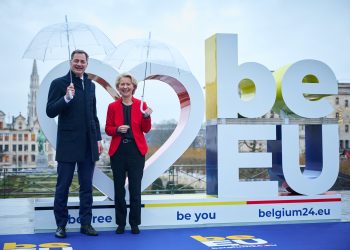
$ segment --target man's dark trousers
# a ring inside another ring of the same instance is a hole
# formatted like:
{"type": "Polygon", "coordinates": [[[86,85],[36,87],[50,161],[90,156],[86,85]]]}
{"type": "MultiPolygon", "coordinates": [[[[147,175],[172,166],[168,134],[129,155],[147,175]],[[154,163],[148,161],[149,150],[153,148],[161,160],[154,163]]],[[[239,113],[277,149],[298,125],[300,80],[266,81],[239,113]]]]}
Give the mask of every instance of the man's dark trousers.
{"type": "Polygon", "coordinates": [[[90,145],[88,142],[87,145],[85,161],[79,162],[63,162],[59,161],[57,168],[58,177],[56,187],[55,199],[54,206],[54,212],[57,226],[66,227],[68,220],[68,210],[67,205],[69,190],[70,185],[71,185],[76,165],[77,165],[79,185],[80,185],[79,195],[80,201],[80,207],[79,211],[80,223],[82,225],[86,225],[91,224],[92,214],[92,205],[93,201],[92,194],[92,175],[93,177],[95,163],[92,161],[90,153],[90,145]]]}

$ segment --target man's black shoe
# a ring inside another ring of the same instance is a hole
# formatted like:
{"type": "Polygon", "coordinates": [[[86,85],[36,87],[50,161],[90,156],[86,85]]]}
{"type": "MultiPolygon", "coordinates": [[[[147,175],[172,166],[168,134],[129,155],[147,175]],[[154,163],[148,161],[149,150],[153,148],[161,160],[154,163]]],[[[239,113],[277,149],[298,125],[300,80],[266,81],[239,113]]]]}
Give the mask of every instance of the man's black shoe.
{"type": "Polygon", "coordinates": [[[55,234],[55,237],[60,238],[66,238],[66,231],[65,227],[57,227],[55,234]]]}
{"type": "Polygon", "coordinates": [[[98,236],[98,232],[90,225],[82,225],[80,229],[80,233],[85,234],[89,236],[98,236]]]}
{"type": "Polygon", "coordinates": [[[134,234],[139,234],[140,232],[139,228],[136,224],[136,226],[131,226],[131,233],[134,234]]]}
{"type": "Polygon", "coordinates": [[[116,230],[116,234],[124,234],[125,230],[125,227],[123,226],[118,226],[116,230]]]}

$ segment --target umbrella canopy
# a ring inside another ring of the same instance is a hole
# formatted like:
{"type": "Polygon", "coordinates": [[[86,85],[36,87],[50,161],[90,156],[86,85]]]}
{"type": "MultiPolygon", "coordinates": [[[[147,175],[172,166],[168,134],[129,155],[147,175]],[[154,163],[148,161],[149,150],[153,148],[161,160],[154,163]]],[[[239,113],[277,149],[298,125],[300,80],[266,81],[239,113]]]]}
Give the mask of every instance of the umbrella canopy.
{"type": "Polygon", "coordinates": [[[105,60],[107,62],[121,71],[128,71],[137,65],[143,63],[147,62],[147,73],[152,73],[152,63],[169,66],[177,69],[181,69],[186,71],[190,71],[189,67],[186,61],[179,51],[175,48],[165,43],[156,40],[148,39],[133,39],[127,40],[123,42],[117,46],[114,52],[106,56],[105,60]]]}
{"type": "Polygon", "coordinates": [[[124,42],[117,46],[114,52],[106,57],[105,60],[110,64],[115,67],[120,71],[129,71],[137,65],[145,63],[143,86],[141,97],[140,111],[144,114],[143,105],[145,89],[145,80],[147,74],[152,74],[152,64],[156,64],[168,66],[176,70],[180,75],[180,69],[186,71],[190,71],[190,70],[186,61],[183,57],[178,50],[165,43],[151,39],[151,33],[149,33],[148,39],[131,39],[124,42]]]}
{"type": "Polygon", "coordinates": [[[33,39],[23,55],[23,58],[30,58],[44,61],[47,60],[60,60],[62,59],[67,60],[67,47],[73,50],[78,49],[83,49],[90,55],[107,55],[111,53],[115,50],[115,46],[103,32],[96,27],[77,22],[66,22],[48,26],[39,31],[37,35],[33,39]]]}

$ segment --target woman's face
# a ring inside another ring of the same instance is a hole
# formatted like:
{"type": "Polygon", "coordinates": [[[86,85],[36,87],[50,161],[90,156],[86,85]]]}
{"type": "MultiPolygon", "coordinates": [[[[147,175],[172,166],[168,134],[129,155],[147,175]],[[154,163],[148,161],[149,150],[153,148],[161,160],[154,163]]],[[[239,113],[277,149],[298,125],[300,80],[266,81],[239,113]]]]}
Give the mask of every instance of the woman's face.
{"type": "Polygon", "coordinates": [[[118,87],[118,89],[117,89],[123,98],[127,98],[132,96],[133,94],[134,88],[135,88],[133,84],[131,79],[128,77],[122,77],[120,80],[118,87]]]}

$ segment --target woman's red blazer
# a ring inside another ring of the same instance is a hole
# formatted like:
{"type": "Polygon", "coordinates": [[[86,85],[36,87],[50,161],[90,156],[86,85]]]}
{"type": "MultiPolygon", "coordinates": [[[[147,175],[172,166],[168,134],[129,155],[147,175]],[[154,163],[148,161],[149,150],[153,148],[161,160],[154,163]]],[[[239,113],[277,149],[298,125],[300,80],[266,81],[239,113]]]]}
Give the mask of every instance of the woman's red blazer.
{"type": "MultiPolygon", "coordinates": [[[[117,133],[117,128],[122,125],[124,125],[124,117],[123,112],[122,97],[113,102],[109,104],[107,113],[105,131],[107,135],[112,136],[109,151],[109,156],[112,156],[117,150],[122,138],[122,134],[117,133]]],[[[141,100],[132,97],[133,104],[131,110],[131,125],[132,133],[134,137],[136,144],[141,154],[144,155],[148,152],[148,148],[144,134],[150,131],[151,127],[151,117],[145,118],[140,110],[141,100]]],[[[146,103],[143,103],[143,110],[147,109],[146,103]]]]}

